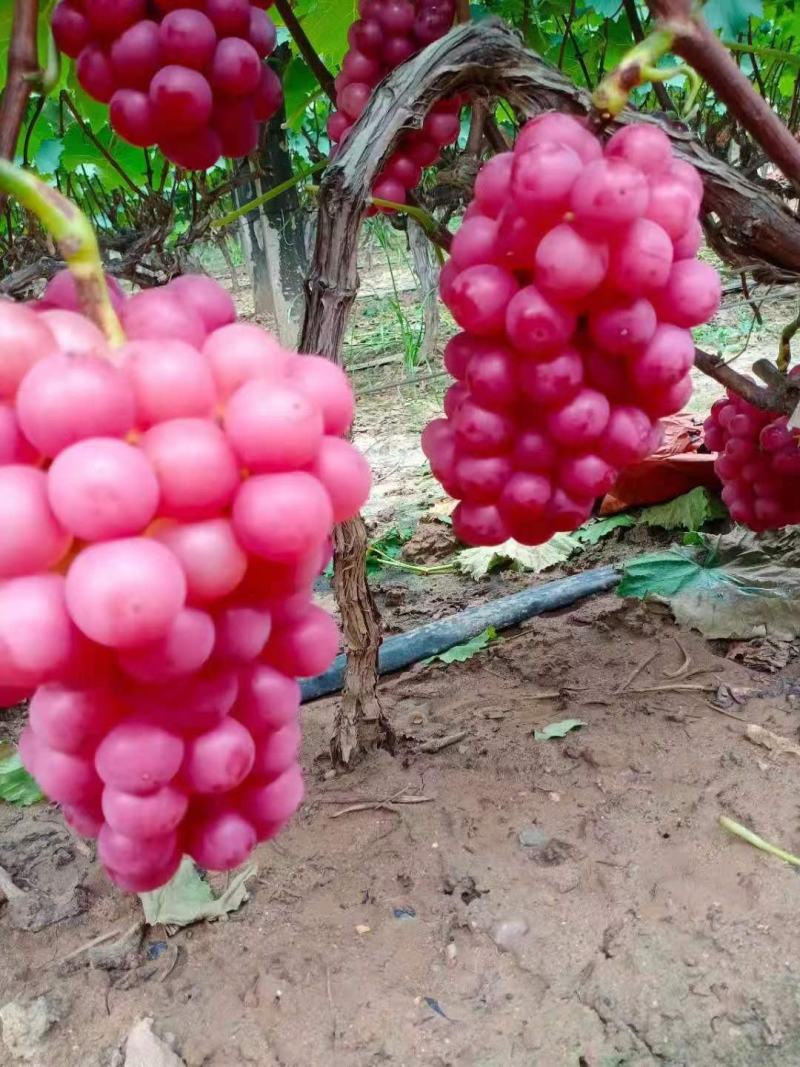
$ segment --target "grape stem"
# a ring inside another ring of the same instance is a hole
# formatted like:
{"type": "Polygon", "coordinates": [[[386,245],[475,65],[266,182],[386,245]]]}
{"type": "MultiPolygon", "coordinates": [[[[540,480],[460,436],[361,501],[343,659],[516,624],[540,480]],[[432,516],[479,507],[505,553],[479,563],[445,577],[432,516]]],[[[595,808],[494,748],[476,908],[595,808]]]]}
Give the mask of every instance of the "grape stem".
{"type": "Polygon", "coordinates": [[[778,356],[776,362],[778,370],[784,374],[788,372],[791,360],[791,342],[800,328],[800,309],[796,316],[783,328],[780,339],[778,356]]]}
{"type": "Polygon", "coordinates": [[[800,67],[800,54],[787,51],[777,48],[726,40],[722,42],[729,51],[744,54],[752,54],[764,58],[772,58],[794,67],[800,67]]]}
{"type": "Polygon", "coordinates": [[[45,229],[54,239],[76,282],[80,306],[84,314],[99,327],[110,344],[117,347],[125,342],[125,335],[112,305],[104,274],[96,235],[87,217],[71,202],[33,175],[4,159],[0,159],[0,190],[15,197],[21,205],[37,216],[45,229]]]}
{"type": "Polygon", "coordinates": [[[395,202],[381,198],[371,197],[369,203],[378,208],[405,214],[417,221],[428,237],[432,239],[437,248],[443,247],[444,243],[441,239],[441,227],[437,220],[421,206],[395,202]]]}
{"type": "Polygon", "coordinates": [[[278,197],[300,183],[307,178],[325,169],[330,161],[326,158],[299,172],[287,180],[274,187],[263,194],[227,213],[221,217],[212,221],[212,228],[219,229],[231,224],[251,211],[278,197]]]}
{"type": "Polygon", "coordinates": [[[409,564],[392,558],[373,547],[368,547],[367,558],[372,559],[381,565],[424,576],[453,573],[456,565],[449,563],[429,566],[409,564]]]}
{"type": "Polygon", "coordinates": [[[672,50],[673,34],[665,29],[656,29],[630,49],[617,66],[598,84],[591,97],[596,112],[590,118],[590,123],[598,132],[611,122],[627,105],[631,90],[649,81],[663,82],[676,73],[685,73],[685,69],[671,68],[663,70],[656,67],[657,61],[672,50]]]}
{"type": "Polygon", "coordinates": [[[725,816],[719,816],[719,822],[721,827],[733,835],[766,853],[776,857],[791,865],[800,867],[800,858],[768,842],[743,825],[725,816]]]}

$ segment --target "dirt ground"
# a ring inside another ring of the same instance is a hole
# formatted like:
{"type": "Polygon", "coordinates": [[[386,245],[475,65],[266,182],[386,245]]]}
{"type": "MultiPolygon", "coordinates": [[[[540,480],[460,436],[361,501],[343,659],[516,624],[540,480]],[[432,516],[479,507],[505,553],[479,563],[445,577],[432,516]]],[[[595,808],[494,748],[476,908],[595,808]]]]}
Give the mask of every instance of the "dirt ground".
{"type": "Polygon", "coordinates": [[[601,1067],[800,1064],[797,874],[789,867],[724,834],[716,819],[726,813],[789,849],[798,848],[795,758],[775,758],[745,739],[745,722],[755,722],[789,738],[797,733],[798,666],[771,673],[747,669],[695,634],[681,633],[663,616],[609,594],[533,621],[467,663],[417,668],[383,682],[384,703],[402,739],[397,754],[377,754],[350,776],[326,779],[324,752],[334,701],[316,702],[304,714],[308,796],[298,819],[276,843],[261,847],[251,900],[227,922],[197,926],[170,937],[157,927],[109,952],[75,951],[111,931],[130,931],[141,915],[137,900],[118,895],[53,810],[0,808],[0,862],[17,884],[58,900],[79,889],[72,916],[36,932],[22,931],[0,917],[4,964],[0,977],[0,1001],[50,997],[60,1016],[32,1061],[45,1067],[106,1067],[135,1020],[151,1015],[189,1067],[318,1067],[412,1067],[601,1067]],[[533,730],[569,717],[587,724],[562,740],[535,741],[533,730]],[[434,754],[420,752],[422,743],[456,734],[463,738],[434,754]],[[387,807],[340,813],[356,803],[389,800],[387,807]],[[616,691],[649,658],[650,662],[620,694],[616,691]],[[391,797],[415,798],[419,803],[391,804],[391,797]]]}
{"type": "MultiPolygon", "coordinates": [[[[325,754],[336,698],[317,701],[303,711],[307,798],[294,824],[275,842],[259,848],[250,900],[225,922],[197,925],[171,935],[161,927],[142,929],[140,903],[113,890],[94,860],[92,848],[70,834],[53,808],[0,806],[0,868],[29,895],[29,911],[0,903],[0,1003],[41,1001],[50,1028],[30,1044],[28,1061],[38,1067],[123,1067],[123,1043],[135,1022],[147,1016],[174,1051],[135,1067],[508,1067],[793,1067],[800,1064],[800,913],[796,870],[725,834],[717,819],[727,814],[790,851],[800,852],[796,756],[776,756],[746,738],[748,722],[796,740],[800,702],[800,663],[794,647],[732,646],[678,630],[669,616],[608,593],[509,631],[466,664],[418,666],[381,682],[382,699],[399,737],[397,752],[375,754],[349,775],[333,776],[325,754]],[[535,740],[534,731],[571,717],[586,724],[560,740],[535,740]]],[[[424,468],[417,435],[440,401],[441,382],[368,394],[360,406],[357,439],[373,460],[377,484],[367,515],[374,530],[435,507],[442,494],[424,468]]],[[[389,633],[543,579],[500,574],[479,583],[452,576],[428,579],[385,571],[374,582],[389,633]]],[[[621,531],[570,568],[581,569],[652,547],[639,530],[621,531]]],[[[0,1064],[23,1063],[0,1042],[0,1064]]],[[[365,389],[387,381],[380,371],[358,384],[365,389]]],[[[13,736],[21,723],[5,719],[0,733],[13,736]]]]}

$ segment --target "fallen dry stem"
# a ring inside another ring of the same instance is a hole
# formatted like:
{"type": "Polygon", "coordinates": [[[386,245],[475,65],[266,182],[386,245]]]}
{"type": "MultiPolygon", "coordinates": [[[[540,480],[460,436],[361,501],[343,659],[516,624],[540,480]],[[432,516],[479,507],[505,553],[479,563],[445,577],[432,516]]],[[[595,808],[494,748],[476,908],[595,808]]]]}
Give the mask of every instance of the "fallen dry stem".
{"type": "Polygon", "coordinates": [[[143,924],[138,921],[126,930],[115,929],[99,935],[85,943],[63,957],[59,961],[59,966],[75,958],[85,952],[103,943],[116,938],[118,943],[122,943],[128,940],[143,924]]]}
{"type": "Polygon", "coordinates": [[[658,649],[651,652],[630,674],[615,692],[620,693],[628,689],[631,684],[646,668],[656,657],[659,653],[658,649]]]}
{"type": "Polygon", "coordinates": [[[676,670],[672,671],[663,670],[662,673],[666,678],[675,679],[682,677],[688,673],[692,661],[690,655],[677,637],[672,637],[683,656],[683,660],[681,664],[676,670]]]}
{"type": "Polygon", "coordinates": [[[467,731],[461,731],[439,738],[432,739],[422,744],[418,747],[418,751],[429,754],[434,754],[461,741],[467,737],[467,731]]]}
{"type": "Polygon", "coordinates": [[[690,683],[677,683],[677,684],[653,686],[629,689],[628,693],[641,694],[664,692],[717,692],[718,686],[709,686],[690,683]]]}
{"type": "Polygon", "coordinates": [[[707,700],[705,703],[710,709],[722,715],[740,722],[747,723],[748,721],[747,717],[740,716],[718,706],[711,701],[707,700]]]}
{"type": "Polygon", "coordinates": [[[392,796],[357,802],[331,815],[330,818],[334,819],[351,813],[368,810],[384,810],[399,814],[395,806],[406,804],[418,804],[431,802],[436,798],[411,794],[407,794],[402,790],[392,796]]]}

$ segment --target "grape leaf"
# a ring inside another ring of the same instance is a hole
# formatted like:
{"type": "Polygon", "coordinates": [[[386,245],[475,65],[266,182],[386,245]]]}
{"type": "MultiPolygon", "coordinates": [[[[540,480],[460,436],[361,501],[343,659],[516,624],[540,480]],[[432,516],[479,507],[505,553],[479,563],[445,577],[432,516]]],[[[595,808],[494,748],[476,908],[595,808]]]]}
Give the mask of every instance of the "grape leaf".
{"type": "Polygon", "coordinates": [[[800,529],[795,527],[760,535],[738,528],[729,534],[714,538],[703,536],[701,546],[674,546],[667,551],[644,556],[626,563],[617,595],[654,600],[668,605],[678,623],[696,629],[708,638],[743,639],[767,636],[781,640],[791,640],[800,634],[800,529]]]}
{"type": "Polygon", "coordinates": [[[705,487],[697,487],[688,493],[681,495],[666,503],[645,508],[640,514],[638,521],[648,526],[666,529],[683,529],[691,531],[698,530],[707,523],[726,516],[728,511],[705,487]]]}
{"type": "Polygon", "coordinates": [[[577,530],[573,536],[580,542],[585,544],[594,545],[612,533],[614,529],[634,526],[637,522],[631,514],[623,513],[592,521],[577,530]]]}
{"type": "Polygon", "coordinates": [[[236,910],[250,898],[245,883],[257,873],[257,864],[250,863],[233,875],[227,887],[219,897],[215,897],[211,888],[190,858],[184,857],[178,870],[169,883],[157,890],[139,895],[144,911],[145,921],[150,925],[162,924],[168,927],[183,927],[199,921],[219,919],[236,910]]]}
{"type": "Polygon", "coordinates": [[[541,730],[534,730],[534,737],[536,741],[544,741],[556,738],[562,738],[572,731],[587,725],[585,721],[574,719],[567,719],[561,721],[552,723],[548,725],[541,730]]]}
{"type": "Polygon", "coordinates": [[[380,537],[368,545],[366,557],[366,568],[368,574],[374,574],[381,570],[387,559],[392,560],[397,559],[401,556],[403,547],[414,535],[414,526],[406,524],[393,526],[380,537]]]}
{"type": "Polygon", "coordinates": [[[513,540],[491,547],[469,548],[461,551],[456,558],[455,565],[457,569],[477,580],[485,576],[491,571],[502,565],[510,563],[520,570],[538,573],[563,562],[581,548],[580,542],[573,537],[563,533],[556,533],[548,542],[537,546],[524,546],[513,540]]]}
{"type": "Polygon", "coordinates": [[[19,754],[15,752],[10,756],[0,761],[0,799],[17,806],[30,806],[43,800],[44,796],[38,785],[23,765],[19,754]]]}
{"type": "Polygon", "coordinates": [[[300,130],[308,106],[321,91],[316,78],[305,62],[301,57],[294,56],[287,66],[282,79],[287,120],[287,125],[294,130],[300,130]]]}
{"type": "Polygon", "coordinates": [[[721,33],[724,38],[735,38],[746,29],[749,17],[760,17],[763,13],[763,5],[762,0],[707,0],[701,11],[711,28],[721,33]]]}
{"type": "MultiPolygon", "coordinates": [[[[329,65],[335,69],[339,67],[347,49],[347,36],[350,25],[357,16],[356,4],[351,0],[303,0],[295,9],[295,13],[299,18],[306,33],[319,54],[327,60],[329,65]]],[[[279,18],[272,16],[277,23],[279,18]]]]}
{"type": "Polygon", "coordinates": [[[438,661],[449,665],[454,662],[465,662],[486,648],[497,636],[495,628],[491,626],[468,641],[454,646],[442,653],[429,657],[423,661],[424,666],[438,661]]]}
{"type": "Polygon", "coordinates": [[[64,149],[63,142],[58,138],[46,138],[41,142],[32,164],[40,175],[53,175],[57,171],[64,149]]]}

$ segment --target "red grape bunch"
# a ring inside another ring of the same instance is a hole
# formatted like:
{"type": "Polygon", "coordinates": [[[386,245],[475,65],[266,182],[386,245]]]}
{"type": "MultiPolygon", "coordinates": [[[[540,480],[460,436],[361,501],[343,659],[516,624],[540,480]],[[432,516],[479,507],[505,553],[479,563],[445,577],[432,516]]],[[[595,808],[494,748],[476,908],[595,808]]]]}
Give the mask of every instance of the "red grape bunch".
{"type": "Polygon", "coordinates": [[[282,91],[278,77],[263,61],[276,47],[276,28],[266,13],[270,0],[59,0],[52,16],[52,31],[60,51],[76,60],[77,79],[90,97],[109,105],[111,127],[126,141],[141,148],[157,144],[166,157],[179,166],[204,171],[221,157],[244,157],[257,146],[258,124],[271,118],[281,105],[282,91]]]}
{"type": "Polygon", "coordinates": [[[191,275],[117,302],[128,341],[112,350],[96,326],[75,310],[75,284],[66,274],[53,279],[40,305],[0,304],[0,707],[31,695],[30,720],[19,742],[24,763],[77,832],[98,837],[99,858],[116,884],[129,892],[151,890],[171,878],[184,852],[213,871],[233,868],[286,823],[302,800],[298,679],[327,670],[339,647],[335,621],[312,602],[312,585],[329,560],[332,527],[357,512],[369,492],[369,465],[343,436],[352,422],[353,398],[345,373],[323,357],[294,355],[258,326],[236,321],[231,297],[212,279],[191,275]]]}
{"type": "MultiPolygon", "coordinates": [[[[718,453],[715,470],[723,484],[722,497],[734,520],[758,531],[800,524],[800,431],[788,428],[788,416],[779,416],[756,408],[734,393],[728,392],[727,397],[715,402],[704,425],[705,444],[710,450],[718,453]]],[[[797,368],[789,374],[795,378],[800,372],[797,368]]]]}
{"type": "Polygon", "coordinates": [[[492,545],[513,538],[527,545],[545,542],[556,532],[575,529],[589,517],[595,500],[611,488],[619,470],[651,453],[659,442],[658,419],[681,409],[690,396],[694,346],[689,328],[708,320],[718,308],[721,284],[714,268],[694,258],[702,240],[698,218],[703,186],[693,166],[673,158],[669,138],[654,125],[636,124],[619,129],[604,147],[576,118],[549,112],[527,123],[512,150],[485,163],[475,181],[475,196],[452,243],[451,258],[441,273],[440,293],[462,331],[449,342],[444,355],[446,369],[456,380],[445,396],[445,415],[426,426],[422,443],[434,473],[449,494],[461,501],[453,514],[454,530],[465,543],[492,545]]]}
{"type": "MultiPolygon", "coordinates": [[[[341,71],[335,80],[337,110],[328,119],[328,133],[333,144],[341,143],[363,111],[375,86],[390,72],[425,46],[445,35],[452,26],[455,14],[455,0],[359,0],[360,18],[351,25],[348,35],[349,49],[344,59],[341,71]]],[[[442,148],[456,140],[460,129],[460,99],[453,99],[434,105],[420,129],[403,137],[397,151],[377,179],[372,191],[374,197],[398,203],[405,202],[407,193],[420,183],[423,168],[435,164],[442,148]]]]}

